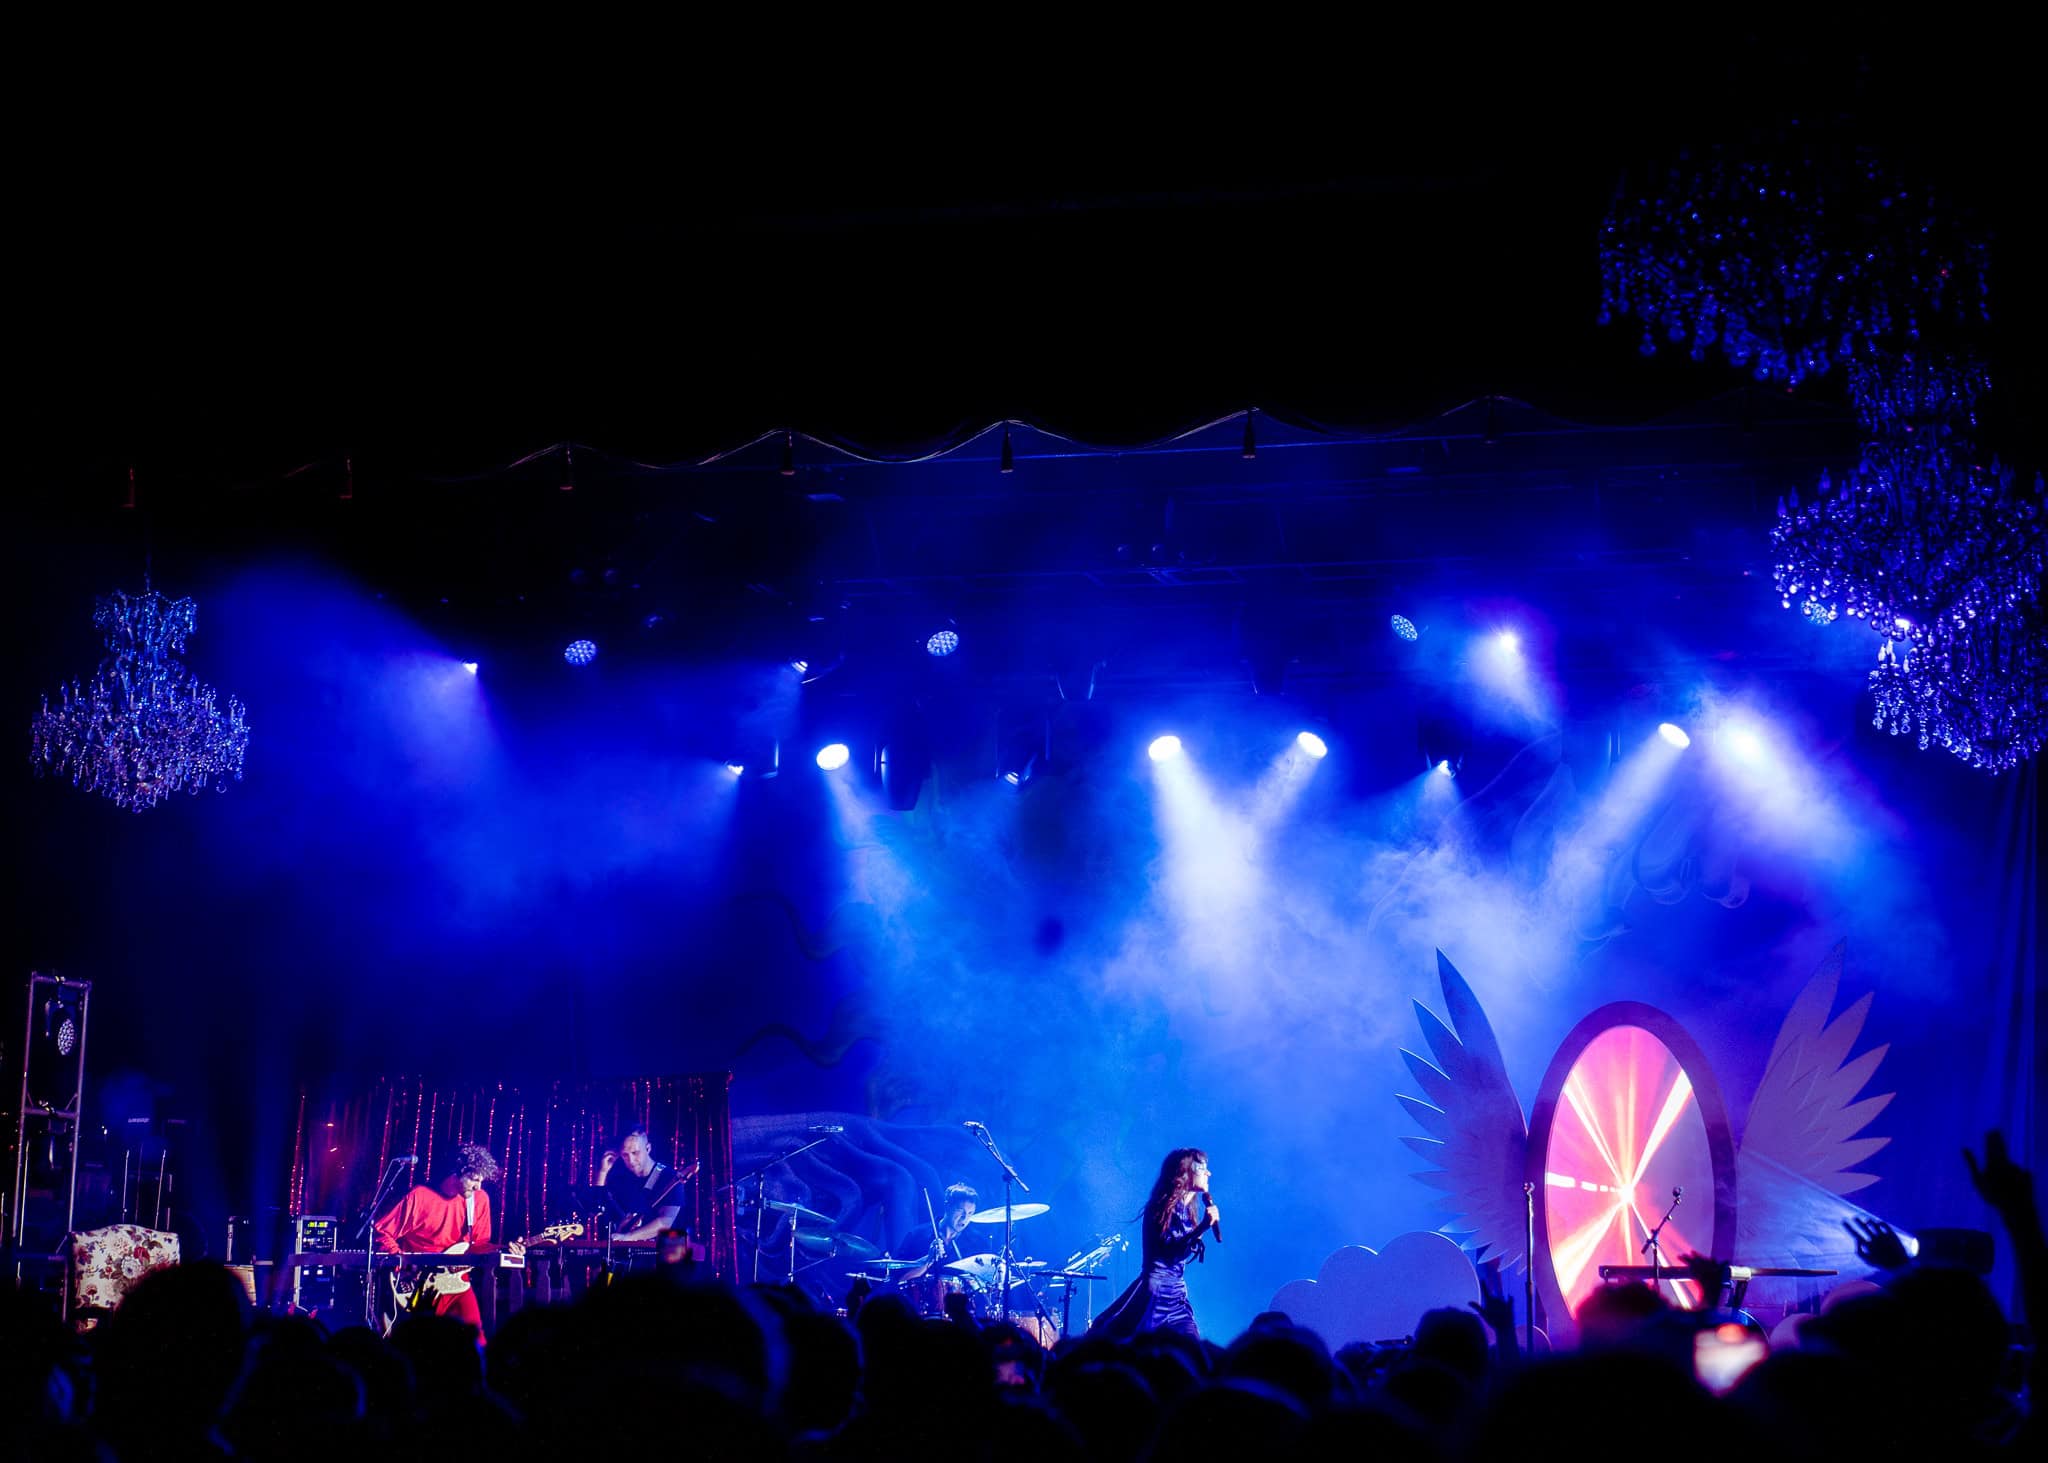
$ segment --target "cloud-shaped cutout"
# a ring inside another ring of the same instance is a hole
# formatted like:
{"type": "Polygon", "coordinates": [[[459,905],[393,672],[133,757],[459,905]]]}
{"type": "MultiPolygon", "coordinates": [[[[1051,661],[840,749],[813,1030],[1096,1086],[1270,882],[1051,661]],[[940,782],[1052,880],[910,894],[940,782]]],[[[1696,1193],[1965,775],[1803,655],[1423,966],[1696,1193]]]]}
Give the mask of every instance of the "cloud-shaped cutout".
{"type": "Polygon", "coordinates": [[[1275,1294],[1270,1308],[1285,1313],[1297,1324],[1316,1332],[1333,1351],[1351,1341],[1381,1341],[1411,1336],[1422,1313],[1438,1307],[1462,1308],[1481,1297],[1478,1276],[1470,1259],[1457,1243],[1437,1232],[1410,1232],[1397,1236],[1378,1252],[1364,1246],[1347,1246],[1334,1251],[1323,1264],[1317,1278],[1292,1280],[1275,1294]]]}

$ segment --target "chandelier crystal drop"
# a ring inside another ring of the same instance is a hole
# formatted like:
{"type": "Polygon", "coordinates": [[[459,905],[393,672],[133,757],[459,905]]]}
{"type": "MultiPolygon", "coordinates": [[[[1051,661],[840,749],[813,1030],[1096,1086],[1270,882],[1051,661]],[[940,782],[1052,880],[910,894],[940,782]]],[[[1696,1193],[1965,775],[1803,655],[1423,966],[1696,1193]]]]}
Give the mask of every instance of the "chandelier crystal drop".
{"type": "Polygon", "coordinates": [[[196,625],[196,602],[189,598],[172,601],[146,586],[139,597],[119,591],[97,601],[93,619],[109,653],[89,683],[72,682],[60,687],[60,703],[53,708],[47,695],[32,725],[31,764],[39,775],[59,776],[137,813],[180,791],[195,793],[241,778],[249,737],[245,706],[238,698],[221,696],[177,660],[196,625]]]}

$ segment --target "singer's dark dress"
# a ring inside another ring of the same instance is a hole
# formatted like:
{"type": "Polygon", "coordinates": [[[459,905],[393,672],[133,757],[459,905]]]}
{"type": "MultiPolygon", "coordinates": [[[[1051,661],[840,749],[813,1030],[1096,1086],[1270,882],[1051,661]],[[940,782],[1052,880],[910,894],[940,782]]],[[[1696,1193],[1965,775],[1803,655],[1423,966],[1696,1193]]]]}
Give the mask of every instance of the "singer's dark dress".
{"type": "Polygon", "coordinates": [[[1093,1332],[1120,1339],[1157,1329],[1171,1329],[1199,1341],[1199,1332],[1187,1294],[1183,1267],[1202,1250],[1200,1236],[1207,1227],[1206,1210],[1201,1220],[1191,1219],[1185,1209],[1177,1206],[1163,1235],[1148,1223],[1143,1244],[1143,1267],[1137,1280],[1095,1321],[1093,1332]]]}

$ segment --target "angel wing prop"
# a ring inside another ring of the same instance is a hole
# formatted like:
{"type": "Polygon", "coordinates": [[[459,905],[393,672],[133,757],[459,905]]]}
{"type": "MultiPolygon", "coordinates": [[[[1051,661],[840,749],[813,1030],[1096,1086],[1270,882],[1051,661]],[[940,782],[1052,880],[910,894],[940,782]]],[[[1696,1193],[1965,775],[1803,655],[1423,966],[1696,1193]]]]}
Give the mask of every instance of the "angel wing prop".
{"type": "Polygon", "coordinates": [[[1830,1021],[1842,970],[1844,946],[1837,944],[1794,1003],[1774,1043],[1748,1115],[1737,1158],[1737,1253],[1747,1263],[1836,1269],[1845,1277],[1867,1272],[1843,1223],[1870,1213],[1843,1197],[1875,1183],[1875,1176],[1853,1171],[1890,1140],[1858,1136],[1893,1099],[1890,1093],[1858,1099],[1889,1048],[1882,1045],[1850,1058],[1872,1002],[1868,993],[1830,1021]]]}
{"type": "Polygon", "coordinates": [[[1526,1119],[1508,1077],[1498,1042],[1475,995],[1441,950],[1436,954],[1449,1025],[1416,1001],[1417,1018],[1435,1063],[1404,1049],[1401,1053],[1424,1096],[1397,1095],[1397,1099],[1429,1136],[1404,1139],[1409,1147],[1436,1166],[1413,1176],[1442,1194],[1438,1202],[1460,1219],[1456,1227],[1446,1226],[1477,1258],[1497,1258],[1510,1270],[1526,1263],[1526,1224],[1522,1177],[1528,1167],[1526,1119]]]}

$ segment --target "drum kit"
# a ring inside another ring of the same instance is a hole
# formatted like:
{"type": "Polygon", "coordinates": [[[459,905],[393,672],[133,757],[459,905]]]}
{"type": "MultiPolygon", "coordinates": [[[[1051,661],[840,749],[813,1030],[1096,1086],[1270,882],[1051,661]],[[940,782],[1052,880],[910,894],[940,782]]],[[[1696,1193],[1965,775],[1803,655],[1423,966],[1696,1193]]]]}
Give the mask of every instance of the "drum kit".
{"type": "MultiPolygon", "coordinates": [[[[1006,1255],[997,1249],[934,1264],[922,1258],[902,1260],[878,1256],[859,1261],[858,1268],[845,1272],[849,1279],[867,1282],[872,1291],[900,1294],[921,1316],[944,1318],[950,1298],[961,1297],[971,1317],[991,1321],[1003,1314],[1049,1349],[1065,1331],[1075,1289],[1106,1277],[1077,1266],[1056,1268],[1044,1260],[1006,1255]],[[899,1272],[925,1270],[914,1280],[896,1280],[899,1272]]],[[[1049,1204],[1034,1202],[977,1210],[966,1218],[970,1226],[1006,1226],[1049,1213],[1049,1204]]]]}
{"type": "Polygon", "coordinates": [[[871,1294],[898,1294],[921,1316],[944,1319],[950,1299],[960,1296],[972,1318],[992,1321],[1004,1315],[1049,1349],[1069,1327],[1076,1292],[1082,1295],[1084,1317],[1092,1312],[1085,1286],[1107,1277],[1096,1268],[1106,1261],[1115,1238],[1057,1268],[1042,1259],[1003,1254],[1003,1236],[1014,1224],[1048,1214],[1051,1206],[1039,1201],[975,1210],[966,1221],[994,1239],[996,1248],[933,1264],[927,1258],[897,1259],[884,1254],[873,1241],[839,1228],[831,1217],[792,1201],[762,1199],[762,1218],[787,1222],[787,1235],[764,1236],[762,1269],[781,1270],[786,1283],[801,1284],[807,1274],[837,1263],[853,1268],[827,1271],[867,1285],[871,1294]],[[924,1272],[909,1280],[897,1277],[908,1270],[924,1272]]]}

